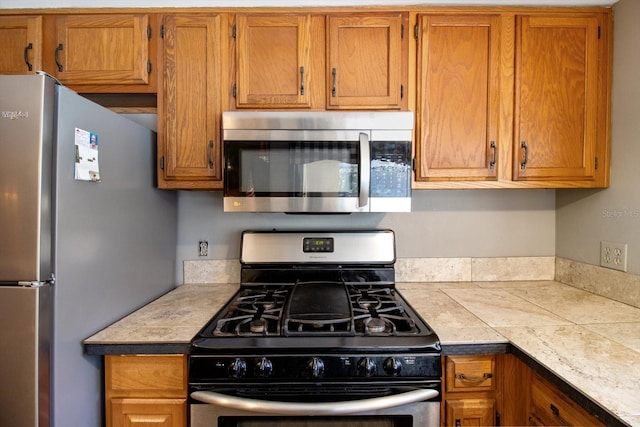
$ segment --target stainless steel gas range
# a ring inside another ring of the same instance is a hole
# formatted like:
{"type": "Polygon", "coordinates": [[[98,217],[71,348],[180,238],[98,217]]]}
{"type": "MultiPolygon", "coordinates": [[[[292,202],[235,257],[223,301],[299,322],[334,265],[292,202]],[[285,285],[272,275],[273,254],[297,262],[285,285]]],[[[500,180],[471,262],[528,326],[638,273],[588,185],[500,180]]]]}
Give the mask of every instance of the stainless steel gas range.
{"type": "Polygon", "coordinates": [[[438,337],[395,289],[395,237],[391,230],[369,230],[365,231],[306,231],[284,232],[245,231],[242,235],[241,258],[241,285],[238,292],[192,341],[189,358],[190,423],[192,427],[288,426],[432,426],[440,423],[441,349],[438,337]]]}

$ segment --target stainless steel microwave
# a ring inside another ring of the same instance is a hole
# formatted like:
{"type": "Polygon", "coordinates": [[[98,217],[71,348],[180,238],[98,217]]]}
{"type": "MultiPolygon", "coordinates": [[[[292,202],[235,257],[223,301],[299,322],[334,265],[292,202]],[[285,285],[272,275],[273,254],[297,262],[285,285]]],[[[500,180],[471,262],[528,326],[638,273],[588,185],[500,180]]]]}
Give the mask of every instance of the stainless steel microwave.
{"type": "Polygon", "coordinates": [[[224,112],[222,118],[224,163],[224,211],[233,212],[341,213],[362,212],[409,212],[411,208],[411,192],[413,113],[409,112],[237,112],[224,112]]]}

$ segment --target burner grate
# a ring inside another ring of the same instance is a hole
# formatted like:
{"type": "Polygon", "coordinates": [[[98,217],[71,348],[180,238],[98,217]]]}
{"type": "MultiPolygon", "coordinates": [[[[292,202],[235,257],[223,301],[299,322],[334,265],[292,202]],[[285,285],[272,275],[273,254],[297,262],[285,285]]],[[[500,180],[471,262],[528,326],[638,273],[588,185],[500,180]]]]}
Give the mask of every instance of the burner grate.
{"type": "Polygon", "coordinates": [[[288,289],[258,289],[252,288],[242,290],[222,316],[217,322],[213,332],[213,336],[256,336],[279,335],[282,314],[288,295],[288,289]]]}

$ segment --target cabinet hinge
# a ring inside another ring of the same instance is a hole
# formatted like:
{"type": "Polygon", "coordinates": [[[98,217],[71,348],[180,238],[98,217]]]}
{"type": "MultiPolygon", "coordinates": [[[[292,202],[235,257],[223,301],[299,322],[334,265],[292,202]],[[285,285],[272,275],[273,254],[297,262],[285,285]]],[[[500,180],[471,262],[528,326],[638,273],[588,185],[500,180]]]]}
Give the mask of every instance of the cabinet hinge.
{"type": "Polygon", "coordinates": [[[151,39],[152,35],[152,29],[150,23],[147,28],[147,35],[148,39],[151,39]]]}
{"type": "Polygon", "coordinates": [[[164,25],[162,24],[160,28],[160,36],[163,40],[164,38],[165,31],[164,29],[164,25]]]}
{"type": "Polygon", "coordinates": [[[598,157],[595,157],[595,170],[598,170],[599,164],[598,157]]]}
{"type": "Polygon", "coordinates": [[[152,64],[150,60],[148,60],[147,63],[147,73],[150,74],[151,74],[152,70],[152,64]]]}
{"type": "Polygon", "coordinates": [[[601,26],[598,26],[598,31],[597,36],[598,34],[598,39],[602,38],[601,37],[601,26]]]}
{"type": "Polygon", "coordinates": [[[416,169],[416,158],[414,158],[416,157],[412,158],[412,169],[415,173],[416,169]]]}
{"type": "Polygon", "coordinates": [[[235,99],[236,98],[237,92],[237,85],[234,83],[232,87],[232,95],[235,99]]]}
{"type": "Polygon", "coordinates": [[[232,27],[232,38],[235,39],[236,37],[236,27],[235,23],[232,27]]]}
{"type": "Polygon", "coordinates": [[[401,26],[401,39],[404,39],[405,28],[403,23],[401,26]]]}
{"type": "Polygon", "coordinates": [[[404,85],[401,85],[400,92],[400,98],[403,99],[404,97],[404,85]]]}
{"type": "Polygon", "coordinates": [[[414,27],[414,39],[417,40],[418,40],[419,34],[419,27],[417,23],[414,27]]]}
{"type": "Polygon", "coordinates": [[[160,160],[160,167],[163,171],[165,167],[165,160],[163,155],[160,160]]]}

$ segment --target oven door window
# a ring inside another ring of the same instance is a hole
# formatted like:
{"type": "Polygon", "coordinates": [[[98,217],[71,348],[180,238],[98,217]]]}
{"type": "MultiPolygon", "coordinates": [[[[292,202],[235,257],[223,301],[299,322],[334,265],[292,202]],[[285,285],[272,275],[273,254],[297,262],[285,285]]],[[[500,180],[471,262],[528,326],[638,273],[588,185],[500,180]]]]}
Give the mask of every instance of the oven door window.
{"type": "Polygon", "coordinates": [[[332,417],[228,417],[222,417],[218,418],[218,427],[412,427],[413,423],[412,416],[406,415],[398,415],[396,416],[354,416],[332,417]]]}
{"type": "Polygon", "coordinates": [[[302,142],[280,141],[225,141],[225,196],[240,197],[248,196],[265,197],[357,197],[359,191],[358,185],[359,142],[334,142],[324,141],[302,142]]]}

